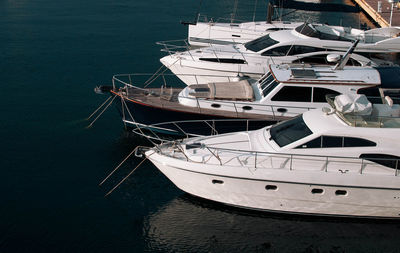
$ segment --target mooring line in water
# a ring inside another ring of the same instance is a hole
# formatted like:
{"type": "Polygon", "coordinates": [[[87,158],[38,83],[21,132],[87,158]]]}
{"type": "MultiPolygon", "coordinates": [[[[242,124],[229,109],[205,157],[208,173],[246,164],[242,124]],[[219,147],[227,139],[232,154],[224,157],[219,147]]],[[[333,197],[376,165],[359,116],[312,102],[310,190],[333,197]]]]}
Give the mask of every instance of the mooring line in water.
{"type": "Polygon", "coordinates": [[[124,182],[137,168],[139,168],[142,163],[146,160],[153,154],[155,153],[155,152],[151,154],[144,158],[132,171],[126,176],[115,186],[104,196],[106,197],[110,194],[124,182]]]}
{"type": "Polygon", "coordinates": [[[88,120],[92,117],[106,104],[112,97],[111,96],[101,104],[90,116],[86,118],[88,120]]]}
{"type": "Polygon", "coordinates": [[[139,146],[137,147],[131,151],[132,152],[126,157],[125,158],[111,173],[98,185],[100,186],[112,175],[113,175],[116,170],[132,155],[138,148],[139,146]]]}
{"type": "Polygon", "coordinates": [[[90,128],[97,120],[104,112],[113,102],[117,96],[112,97],[114,98],[109,102],[109,105],[108,103],[106,107],[105,105],[105,107],[98,115],[87,127],[88,128],[90,128]]]}

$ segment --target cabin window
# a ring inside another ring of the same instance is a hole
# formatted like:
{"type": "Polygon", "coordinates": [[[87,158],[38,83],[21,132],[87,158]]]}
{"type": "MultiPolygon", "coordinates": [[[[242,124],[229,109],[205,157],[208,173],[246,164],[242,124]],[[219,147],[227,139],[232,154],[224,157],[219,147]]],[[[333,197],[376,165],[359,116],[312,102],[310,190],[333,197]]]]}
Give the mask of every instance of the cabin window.
{"type": "Polygon", "coordinates": [[[321,148],[322,137],[318,137],[318,138],[312,140],[297,147],[295,148],[321,148]]]}
{"type": "Polygon", "coordinates": [[[271,190],[276,191],[277,190],[277,186],[275,185],[266,185],[265,189],[266,187],[266,190],[271,190]]]}
{"type": "Polygon", "coordinates": [[[345,137],[344,140],[344,147],[363,147],[372,146],[376,146],[376,143],[365,139],[359,138],[349,137],[345,137]]]}
{"type": "Polygon", "coordinates": [[[214,103],[210,105],[212,106],[211,107],[215,108],[219,108],[222,106],[219,104],[214,103]]]}
{"type": "Polygon", "coordinates": [[[323,136],[322,141],[322,147],[325,148],[332,148],[343,147],[343,137],[329,136],[323,136]]]}
{"type": "Polygon", "coordinates": [[[278,124],[270,128],[271,139],[275,141],[278,146],[282,147],[301,139],[312,134],[312,131],[308,128],[303,119],[302,115],[295,118],[278,124]]]}
{"type": "Polygon", "coordinates": [[[341,196],[346,195],[347,195],[347,191],[345,190],[336,190],[335,193],[335,195],[339,195],[337,196],[343,195],[341,196]]]}
{"type": "Polygon", "coordinates": [[[273,75],[271,74],[270,74],[264,78],[263,77],[260,81],[260,86],[262,90],[266,88],[264,87],[267,87],[274,79],[273,75]]]}
{"type": "Polygon", "coordinates": [[[352,137],[327,136],[321,136],[308,142],[298,146],[298,147],[295,148],[331,148],[352,147],[361,147],[376,146],[376,143],[365,139],[352,137]]]}
{"type": "Polygon", "coordinates": [[[305,87],[287,86],[283,86],[278,92],[271,100],[274,101],[280,101],[301,102],[311,102],[311,92],[312,88],[310,87],[305,87]]]}
{"type": "Polygon", "coordinates": [[[243,106],[242,109],[245,110],[251,110],[254,109],[250,106],[243,106]]]}
{"type": "Polygon", "coordinates": [[[213,179],[212,182],[214,184],[222,184],[225,183],[221,180],[213,179]]]}
{"type": "Polygon", "coordinates": [[[326,95],[330,94],[335,95],[339,95],[340,93],[336,91],[330,89],[324,88],[320,88],[317,87],[313,88],[313,102],[327,102],[326,99],[326,95]]]}
{"type": "Polygon", "coordinates": [[[395,169],[400,169],[400,157],[392,155],[386,154],[362,154],[361,153],[360,158],[370,161],[371,161],[384,166],[395,169]]]}
{"type": "Polygon", "coordinates": [[[311,190],[311,193],[314,194],[322,194],[324,192],[323,189],[317,188],[315,188],[311,190]]]}
{"type": "Polygon", "coordinates": [[[291,45],[286,45],[288,46],[282,46],[273,48],[262,53],[261,55],[264,56],[277,56],[296,55],[310,53],[322,51],[330,51],[324,48],[314,47],[309,46],[295,45],[289,46],[291,45]]]}
{"type": "Polygon", "coordinates": [[[328,55],[324,54],[322,55],[317,55],[306,57],[301,58],[297,60],[293,61],[293,63],[310,64],[320,65],[324,65],[328,64],[326,57],[328,55]]]}
{"type": "Polygon", "coordinates": [[[270,37],[269,33],[268,35],[263,36],[254,40],[248,42],[244,44],[245,48],[254,52],[257,52],[261,50],[276,44],[279,42],[271,38],[270,37]]]}
{"type": "Polygon", "coordinates": [[[291,46],[279,46],[281,47],[276,47],[266,51],[261,54],[263,56],[284,56],[289,55],[289,51],[291,48],[291,46]]]}
{"type": "Polygon", "coordinates": [[[266,97],[270,92],[276,88],[279,83],[275,80],[274,81],[269,84],[269,85],[264,88],[262,92],[264,97],[266,97]]]}
{"type": "Polygon", "coordinates": [[[204,61],[214,62],[225,63],[239,64],[243,64],[247,62],[246,61],[242,59],[225,58],[199,58],[199,60],[204,61]]]}
{"type": "Polygon", "coordinates": [[[298,45],[294,45],[289,53],[289,55],[296,55],[300,54],[311,53],[321,51],[328,51],[327,49],[323,48],[307,46],[298,45]]]}
{"type": "Polygon", "coordinates": [[[259,82],[261,91],[264,97],[266,97],[279,83],[274,79],[273,75],[269,73],[268,75],[263,75],[265,76],[261,78],[259,82]]]}

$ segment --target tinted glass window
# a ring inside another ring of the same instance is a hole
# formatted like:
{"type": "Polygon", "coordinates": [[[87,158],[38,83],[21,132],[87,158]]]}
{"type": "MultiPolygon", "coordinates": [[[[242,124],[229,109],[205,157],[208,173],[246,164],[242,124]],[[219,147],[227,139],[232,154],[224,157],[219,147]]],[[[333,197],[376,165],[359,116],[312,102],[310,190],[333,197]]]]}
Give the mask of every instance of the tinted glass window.
{"type": "Polygon", "coordinates": [[[274,81],[265,87],[262,92],[264,97],[265,97],[279,84],[275,79],[274,81]]]}
{"type": "Polygon", "coordinates": [[[361,154],[360,157],[361,158],[377,163],[381,165],[389,167],[395,169],[400,169],[400,157],[392,155],[384,154],[361,154]]]}
{"type": "Polygon", "coordinates": [[[277,94],[270,100],[275,101],[283,101],[302,102],[311,102],[311,87],[301,87],[289,86],[285,86],[280,90],[279,90],[277,94]]]}
{"type": "Polygon", "coordinates": [[[293,55],[309,53],[314,52],[322,51],[326,51],[326,49],[322,48],[308,46],[296,45],[294,46],[293,46],[289,54],[289,55],[293,55]]]}
{"type": "Polygon", "coordinates": [[[291,143],[301,139],[313,133],[307,126],[304,121],[302,116],[299,116],[291,120],[280,123],[270,128],[270,134],[272,139],[281,147],[285,146],[291,143]]]}
{"type": "Polygon", "coordinates": [[[313,91],[313,102],[327,102],[326,99],[326,95],[329,94],[335,95],[339,95],[340,93],[336,91],[330,89],[322,88],[315,87],[313,91]]]}
{"type": "Polygon", "coordinates": [[[274,76],[273,78],[272,74],[268,74],[270,75],[263,77],[260,81],[260,85],[261,89],[263,89],[268,85],[274,80],[274,76]]]}
{"type": "Polygon", "coordinates": [[[257,52],[261,50],[276,44],[279,42],[277,41],[276,41],[271,38],[270,38],[269,34],[251,41],[244,44],[245,48],[254,52],[257,52]]]}
{"type": "Polygon", "coordinates": [[[345,137],[344,140],[344,147],[359,147],[372,146],[376,146],[376,143],[365,139],[359,138],[349,137],[345,137]]]}
{"type": "Polygon", "coordinates": [[[328,148],[343,147],[343,137],[329,136],[323,136],[322,141],[322,147],[324,148],[328,148]]]}
{"type": "Polygon", "coordinates": [[[312,140],[304,144],[300,145],[297,147],[295,148],[321,148],[321,142],[322,138],[320,137],[317,138],[312,140]]]}
{"type": "Polygon", "coordinates": [[[326,55],[313,55],[315,56],[304,57],[297,60],[293,61],[293,63],[300,63],[311,64],[320,65],[324,65],[328,64],[327,60],[326,59],[326,55]]]}
{"type": "Polygon", "coordinates": [[[280,47],[276,47],[266,51],[261,54],[263,56],[283,56],[290,55],[290,52],[287,52],[290,50],[291,46],[282,46],[280,47]]]}
{"type": "Polygon", "coordinates": [[[241,59],[224,58],[199,58],[199,60],[213,62],[227,63],[238,64],[242,64],[246,63],[245,60],[241,59]]]}

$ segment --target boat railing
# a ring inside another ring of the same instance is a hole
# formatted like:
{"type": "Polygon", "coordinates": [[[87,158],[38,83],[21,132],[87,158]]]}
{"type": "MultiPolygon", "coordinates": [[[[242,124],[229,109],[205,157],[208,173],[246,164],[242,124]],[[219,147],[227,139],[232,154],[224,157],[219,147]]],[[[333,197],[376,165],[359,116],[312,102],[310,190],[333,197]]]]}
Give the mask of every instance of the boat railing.
{"type": "Polygon", "coordinates": [[[194,48],[189,44],[187,39],[180,39],[182,40],[177,40],[159,41],[155,43],[158,45],[159,45],[163,47],[161,50],[162,52],[166,52],[170,55],[181,52],[189,51],[188,52],[190,55],[190,50],[194,48]]]}
{"type": "Polygon", "coordinates": [[[156,87],[166,86],[175,87],[186,87],[187,85],[180,80],[178,76],[184,77],[188,77],[192,78],[194,84],[205,84],[202,82],[197,81],[205,79],[203,78],[208,78],[212,79],[217,78],[222,82],[232,82],[237,81],[237,77],[233,76],[223,75],[212,75],[190,74],[181,74],[177,75],[163,71],[164,72],[148,73],[142,73],[120,74],[114,75],[112,79],[113,89],[116,90],[120,88],[127,87],[138,89],[157,86],[156,87]],[[156,83],[156,85],[153,84],[156,83]]]}
{"type": "Polygon", "coordinates": [[[240,167],[247,167],[254,170],[265,169],[273,169],[293,171],[311,171],[331,173],[351,174],[390,175],[398,176],[400,167],[399,163],[399,159],[379,158],[358,158],[350,157],[328,156],[297,154],[277,153],[234,149],[222,148],[218,148],[199,143],[194,143],[188,144],[175,141],[161,144],[157,150],[160,154],[196,163],[225,166],[240,167]],[[179,146],[178,152],[169,152],[170,145],[179,146]],[[192,152],[193,148],[197,148],[197,152],[192,152]]]}
{"type": "Polygon", "coordinates": [[[169,142],[173,140],[194,137],[207,136],[220,134],[239,131],[249,131],[259,129],[271,124],[271,120],[259,119],[211,119],[207,120],[188,120],[164,122],[148,125],[136,123],[132,130],[132,132],[138,135],[149,139],[158,143],[162,143],[169,142]]]}

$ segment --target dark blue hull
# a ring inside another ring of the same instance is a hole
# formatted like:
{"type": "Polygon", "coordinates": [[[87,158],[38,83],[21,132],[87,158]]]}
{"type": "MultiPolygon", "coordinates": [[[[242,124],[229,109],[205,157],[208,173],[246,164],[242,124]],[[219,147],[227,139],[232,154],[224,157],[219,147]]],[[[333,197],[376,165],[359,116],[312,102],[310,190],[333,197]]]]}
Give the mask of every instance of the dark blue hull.
{"type": "Polygon", "coordinates": [[[116,102],[117,108],[127,128],[134,129],[141,127],[142,130],[145,129],[159,133],[163,133],[171,135],[185,136],[186,134],[205,135],[237,131],[252,130],[258,129],[278,122],[271,120],[258,120],[251,119],[247,120],[242,118],[230,118],[217,115],[209,115],[207,114],[175,110],[167,108],[158,107],[131,99],[125,99],[123,105],[120,98],[116,98],[116,102]],[[177,124],[165,122],[178,122],[177,124]]]}

